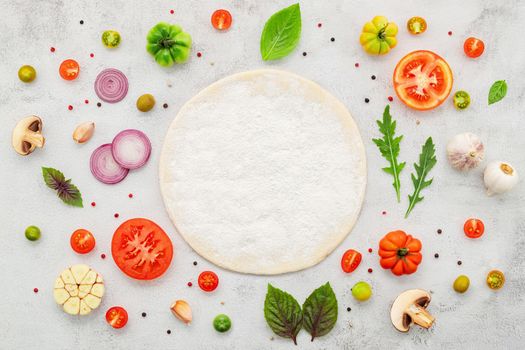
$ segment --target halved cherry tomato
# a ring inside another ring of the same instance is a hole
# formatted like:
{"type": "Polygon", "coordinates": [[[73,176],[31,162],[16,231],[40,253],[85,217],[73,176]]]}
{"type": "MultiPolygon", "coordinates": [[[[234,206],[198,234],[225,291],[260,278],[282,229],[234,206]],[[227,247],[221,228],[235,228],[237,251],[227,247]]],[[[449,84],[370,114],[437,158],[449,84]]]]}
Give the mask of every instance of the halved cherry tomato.
{"type": "Polygon", "coordinates": [[[357,251],[352,249],[348,249],[343,255],[341,261],[341,266],[343,271],[347,273],[353,272],[359,265],[362,259],[362,254],[357,251]]]}
{"type": "Polygon", "coordinates": [[[426,20],[421,17],[417,17],[417,16],[409,19],[407,23],[407,28],[410,33],[416,35],[420,34],[426,31],[427,27],[427,25],[426,20]]]}
{"type": "Polygon", "coordinates": [[[464,51],[467,56],[471,58],[476,58],[482,55],[484,51],[484,43],[482,40],[472,37],[470,37],[465,40],[464,45],[464,51]]]}
{"type": "Polygon", "coordinates": [[[70,244],[72,248],[76,253],[83,254],[89,253],[95,246],[96,241],[94,237],[90,231],[83,229],[76,229],[72,234],[70,238],[70,244]]]}
{"type": "Polygon", "coordinates": [[[400,100],[410,107],[419,110],[427,110],[435,108],[441,104],[449,95],[452,89],[453,77],[451,69],[445,60],[433,52],[424,50],[412,52],[402,58],[396,66],[393,76],[394,88],[400,100]]]}
{"type": "Polygon", "coordinates": [[[128,315],[127,311],[123,308],[119,306],[114,306],[107,310],[105,317],[108,324],[117,329],[124,327],[127,324],[128,320],[128,315]]]}
{"type": "Polygon", "coordinates": [[[229,29],[232,23],[232,17],[230,12],[224,9],[221,9],[214,11],[211,17],[211,22],[214,28],[218,30],[225,30],[229,29]]]}
{"type": "Polygon", "coordinates": [[[169,268],[173,255],[173,247],[170,239],[161,227],[152,221],[144,218],[135,218],[126,221],[119,226],[115,232],[112,239],[112,255],[115,262],[120,269],[128,276],[136,279],[145,280],[150,280],[159,277],[169,268]]]}
{"type": "Polygon", "coordinates": [[[210,271],[204,271],[199,275],[198,279],[198,282],[199,286],[203,291],[210,292],[216,289],[219,283],[219,279],[218,277],[214,272],[210,271]]]}
{"type": "Polygon", "coordinates": [[[482,221],[480,219],[470,218],[464,224],[464,232],[467,237],[472,238],[478,238],[482,236],[484,232],[484,225],[482,221]]]}
{"type": "Polygon", "coordinates": [[[59,73],[62,78],[66,80],[72,80],[76,79],[79,73],[80,69],[79,65],[77,61],[70,59],[66,59],[68,60],[63,61],[60,66],[59,69],[59,73]]]}

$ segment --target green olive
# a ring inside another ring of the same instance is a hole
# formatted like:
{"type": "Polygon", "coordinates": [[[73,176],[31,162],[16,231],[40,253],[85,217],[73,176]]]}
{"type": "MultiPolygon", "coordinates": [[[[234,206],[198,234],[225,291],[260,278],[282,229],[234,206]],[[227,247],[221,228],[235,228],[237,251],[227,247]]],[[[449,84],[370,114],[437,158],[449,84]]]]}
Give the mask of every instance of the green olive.
{"type": "Polygon", "coordinates": [[[39,228],[35,226],[30,226],[26,228],[25,232],[25,236],[28,240],[33,241],[35,241],[39,239],[41,235],[41,232],[39,228]]]}
{"type": "Polygon", "coordinates": [[[352,287],[352,294],[356,300],[361,301],[365,301],[369,299],[371,297],[372,293],[372,288],[367,282],[361,281],[357,283],[352,287]]]}
{"type": "Polygon", "coordinates": [[[229,317],[224,314],[220,314],[215,317],[213,321],[213,325],[216,331],[223,333],[228,331],[231,327],[231,321],[229,317]]]}
{"type": "Polygon", "coordinates": [[[468,277],[464,275],[459,275],[454,282],[453,287],[455,291],[459,293],[463,293],[467,291],[469,287],[470,283],[470,281],[468,277]]]}
{"type": "Polygon", "coordinates": [[[120,44],[121,38],[119,32],[112,30],[107,30],[105,31],[104,31],[101,38],[104,45],[105,46],[109,48],[115,48],[120,44]]]}
{"type": "Polygon", "coordinates": [[[454,95],[453,101],[456,108],[460,110],[466,109],[470,104],[470,98],[469,94],[465,91],[457,91],[454,95]]]}
{"type": "Polygon", "coordinates": [[[36,77],[36,71],[32,66],[28,65],[21,66],[18,72],[18,76],[21,81],[27,83],[32,82],[36,77]]]}
{"type": "Polygon", "coordinates": [[[137,100],[136,105],[138,110],[143,112],[147,112],[151,110],[154,106],[155,104],[155,100],[153,95],[149,94],[145,94],[140,96],[137,100]]]}

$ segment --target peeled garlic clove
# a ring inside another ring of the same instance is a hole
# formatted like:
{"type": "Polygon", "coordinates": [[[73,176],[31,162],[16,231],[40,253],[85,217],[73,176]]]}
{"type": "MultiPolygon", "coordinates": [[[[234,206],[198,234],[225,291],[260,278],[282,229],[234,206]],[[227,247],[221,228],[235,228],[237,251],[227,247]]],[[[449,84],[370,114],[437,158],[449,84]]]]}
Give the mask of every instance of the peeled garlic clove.
{"type": "Polygon", "coordinates": [[[489,196],[495,194],[500,194],[506,192],[510,190],[518,183],[519,179],[518,174],[516,170],[510,163],[506,162],[499,161],[495,161],[488,164],[484,172],[484,182],[487,189],[487,193],[489,196]]]}
{"type": "Polygon", "coordinates": [[[170,308],[173,314],[180,320],[186,324],[187,324],[191,323],[192,319],[192,313],[191,309],[189,305],[186,301],[182,300],[177,300],[172,304],[170,308]]]}
{"type": "Polygon", "coordinates": [[[484,146],[479,137],[469,132],[466,132],[455,136],[448,142],[446,150],[448,160],[451,166],[461,171],[469,170],[475,168],[483,160],[484,154],[484,146]]]}
{"type": "Polygon", "coordinates": [[[73,140],[77,143],[84,143],[88,141],[92,136],[94,132],[95,127],[95,123],[93,122],[86,122],[81,124],[76,127],[73,133],[73,140]]]}

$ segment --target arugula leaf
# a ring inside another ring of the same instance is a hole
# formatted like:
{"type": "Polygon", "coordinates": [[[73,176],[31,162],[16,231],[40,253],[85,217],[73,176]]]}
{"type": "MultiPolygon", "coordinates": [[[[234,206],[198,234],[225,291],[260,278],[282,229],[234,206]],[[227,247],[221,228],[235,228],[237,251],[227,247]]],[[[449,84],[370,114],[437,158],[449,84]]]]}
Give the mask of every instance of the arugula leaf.
{"type": "Polygon", "coordinates": [[[337,299],[329,283],[327,283],[315,290],[305,301],[303,305],[303,312],[304,316],[303,325],[306,330],[311,334],[311,341],[313,341],[315,337],[323,336],[329,333],[336,324],[338,313],[337,299]]]}
{"type": "Polygon", "coordinates": [[[419,157],[419,164],[414,163],[414,169],[415,167],[417,178],[412,172],[411,176],[414,187],[414,193],[408,196],[409,198],[409,206],[405,215],[406,219],[410,213],[415,205],[420,202],[425,198],[420,196],[420,191],[424,188],[428,187],[432,184],[433,178],[425,182],[425,179],[429,172],[434,166],[437,162],[435,155],[435,147],[430,136],[426,141],[422,148],[422,151],[419,157]]]}
{"type": "Polygon", "coordinates": [[[303,315],[300,305],[293,296],[269,284],[264,305],[264,315],[267,322],[272,331],[279,336],[292,339],[295,345],[297,345],[296,337],[302,327],[303,315]]]}
{"type": "Polygon", "coordinates": [[[490,89],[488,97],[488,104],[490,105],[494,103],[498,102],[504,98],[507,92],[507,85],[505,80],[501,80],[494,82],[490,89]]]}
{"type": "Polygon", "coordinates": [[[79,207],[83,207],[82,198],[81,194],[77,187],[71,183],[71,179],[66,180],[62,172],[56,169],[52,168],[42,167],[42,174],[45,182],[47,186],[57,192],[57,196],[65,203],[69,205],[79,207]]]}
{"type": "Polygon", "coordinates": [[[260,44],[260,50],[263,60],[274,60],[282,58],[286,56],[294,50],[300,40],[301,32],[301,15],[299,2],[273,14],[265,24],[261,37],[260,44]]]}
{"type": "Polygon", "coordinates": [[[389,111],[389,104],[385,108],[383,115],[383,121],[376,120],[379,127],[379,131],[384,135],[382,139],[374,139],[372,140],[378,147],[383,157],[389,161],[390,167],[383,168],[383,171],[393,176],[394,178],[393,186],[395,189],[397,197],[397,201],[400,202],[400,184],[399,175],[404,168],[406,163],[404,162],[398,164],[397,158],[400,151],[400,143],[403,137],[403,136],[395,137],[396,121],[393,121],[389,111]]]}

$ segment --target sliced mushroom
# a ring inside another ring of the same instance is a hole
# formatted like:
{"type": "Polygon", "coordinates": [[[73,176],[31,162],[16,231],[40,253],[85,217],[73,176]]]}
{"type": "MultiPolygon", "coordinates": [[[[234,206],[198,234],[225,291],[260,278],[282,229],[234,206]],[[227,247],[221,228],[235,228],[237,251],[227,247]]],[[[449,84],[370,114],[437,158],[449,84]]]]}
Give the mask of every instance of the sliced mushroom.
{"type": "Polygon", "coordinates": [[[411,289],[413,290],[408,290],[400,294],[395,300],[391,308],[391,319],[392,323],[396,329],[402,332],[408,332],[410,326],[414,323],[424,328],[430,328],[434,322],[435,318],[425,310],[431,300],[431,296],[427,291],[419,289],[411,289]]]}
{"type": "Polygon", "coordinates": [[[13,130],[12,139],[12,145],[16,152],[22,155],[27,155],[33,152],[37,146],[38,148],[44,147],[45,139],[42,135],[42,120],[38,117],[33,115],[20,120],[13,130]]]}

